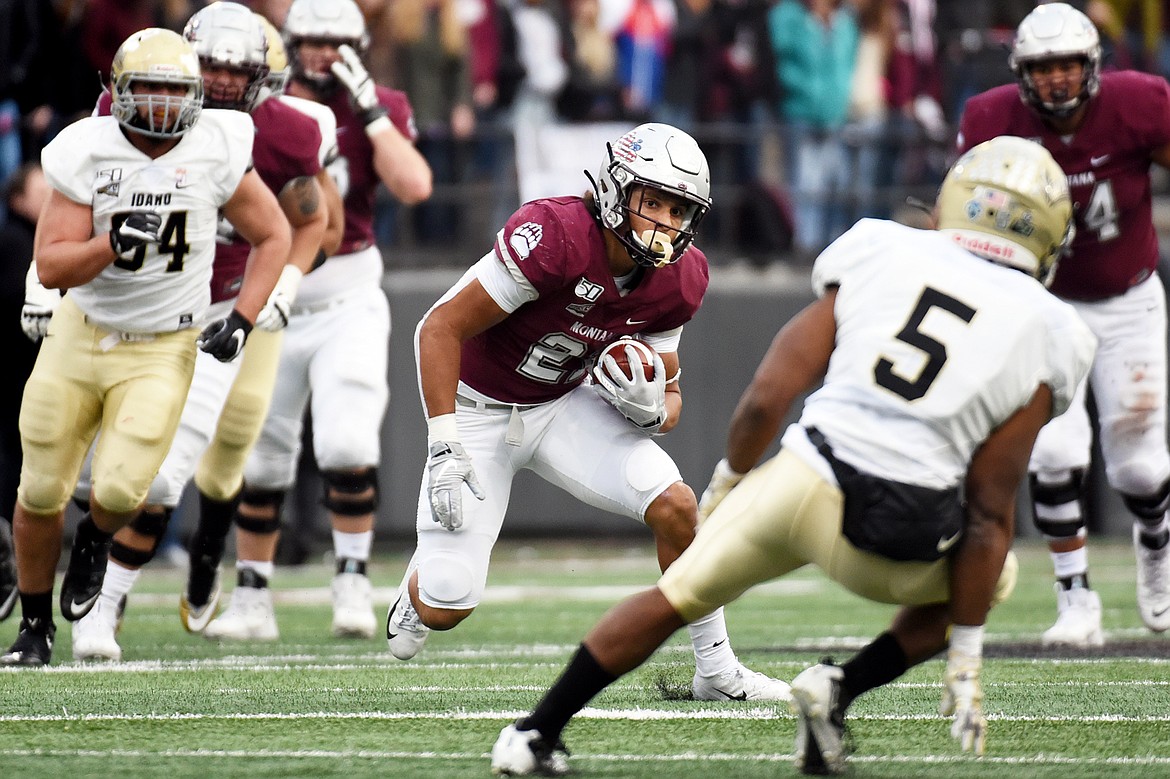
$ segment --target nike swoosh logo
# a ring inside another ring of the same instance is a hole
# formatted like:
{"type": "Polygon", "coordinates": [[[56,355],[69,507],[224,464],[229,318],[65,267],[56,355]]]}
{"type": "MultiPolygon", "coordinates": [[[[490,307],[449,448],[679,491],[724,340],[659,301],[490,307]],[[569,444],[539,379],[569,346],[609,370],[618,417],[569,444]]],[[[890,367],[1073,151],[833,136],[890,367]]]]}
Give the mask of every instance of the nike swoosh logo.
{"type": "Polygon", "coordinates": [[[649,320],[634,320],[627,318],[626,323],[628,325],[637,325],[644,324],[649,320]]]}
{"type": "Polygon", "coordinates": [[[730,700],[737,701],[747,701],[747,695],[746,691],[740,693],[736,695],[732,695],[722,691],[717,691],[722,695],[723,695],[730,700]]]}
{"type": "Polygon", "coordinates": [[[90,598],[82,602],[74,601],[70,604],[70,609],[73,614],[83,614],[89,611],[100,595],[100,592],[94,595],[90,598]]]}
{"type": "Polygon", "coordinates": [[[391,618],[398,606],[400,601],[400,597],[390,609],[387,614],[386,631],[386,637],[388,641],[398,636],[397,634],[391,632],[391,618]]]}
{"type": "Polygon", "coordinates": [[[1096,156],[1090,158],[1090,162],[1093,167],[1097,167],[1105,163],[1109,159],[1111,155],[1107,154],[1098,157],[1096,156]]]}
{"type": "Polygon", "coordinates": [[[961,536],[961,531],[954,534],[953,536],[939,539],[937,543],[936,548],[939,553],[946,553],[951,547],[955,545],[961,536]]]}
{"type": "Polygon", "coordinates": [[[1160,617],[1167,613],[1167,611],[1170,611],[1170,605],[1166,606],[1161,609],[1152,611],[1152,616],[1156,618],[1160,617]]]}

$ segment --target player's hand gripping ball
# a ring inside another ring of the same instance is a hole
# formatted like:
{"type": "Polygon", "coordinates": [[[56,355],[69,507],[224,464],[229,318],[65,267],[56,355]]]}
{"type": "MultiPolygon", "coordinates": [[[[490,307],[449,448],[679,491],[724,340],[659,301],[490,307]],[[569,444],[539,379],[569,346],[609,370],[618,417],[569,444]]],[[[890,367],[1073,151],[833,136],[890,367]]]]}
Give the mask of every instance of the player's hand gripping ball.
{"type": "Polygon", "coordinates": [[[654,379],[655,371],[653,350],[643,342],[629,338],[624,338],[608,345],[598,357],[597,364],[600,369],[609,373],[612,378],[617,378],[612,372],[615,366],[627,380],[636,380],[636,376],[631,369],[630,352],[634,353],[645,379],[649,381],[654,379]],[[612,365],[607,361],[607,357],[612,359],[612,365]]]}

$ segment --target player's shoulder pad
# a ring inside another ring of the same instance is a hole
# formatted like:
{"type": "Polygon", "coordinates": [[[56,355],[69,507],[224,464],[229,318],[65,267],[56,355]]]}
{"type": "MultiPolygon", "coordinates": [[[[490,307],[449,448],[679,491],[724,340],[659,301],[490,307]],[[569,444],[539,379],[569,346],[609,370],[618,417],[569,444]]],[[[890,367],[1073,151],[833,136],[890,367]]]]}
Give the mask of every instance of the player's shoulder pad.
{"type": "Polygon", "coordinates": [[[905,231],[915,229],[887,220],[866,218],[860,220],[828,246],[815,260],[812,272],[812,287],[818,297],[823,296],[830,287],[843,286],[852,272],[866,263],[875,261],[887,250],[896,245],[900,238],[904,239],[905,231]]]}

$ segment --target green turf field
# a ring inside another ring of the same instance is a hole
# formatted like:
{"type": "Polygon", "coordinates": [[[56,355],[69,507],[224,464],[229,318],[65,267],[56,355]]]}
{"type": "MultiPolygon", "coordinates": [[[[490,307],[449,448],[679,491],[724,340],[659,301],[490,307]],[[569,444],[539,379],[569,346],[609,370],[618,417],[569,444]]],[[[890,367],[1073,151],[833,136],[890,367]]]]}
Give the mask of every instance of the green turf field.
{"type": "MultiPolygon", "coordinates": [[[[125,662],[115,665],[73,663],[68,623],[61,623],[51,669],[0,671],[0,772],[5,777],[394,777],[483,777],[489,774],[487,755],[501,727],[531,707],[560,669],[585,631],[618,597],[654,581],[650,544],[612,545],[589,540],[572,543],[502,543],[497,550],[487,596],[477,613],[454,632],[433,634],[423,653],[407,664],[390,657],[382,639],[354,642],[329,636],[328,565],[279,570],[274,579],[281,639],[279,643],[220,646],[181,631],[176,604],[182,574],[164,567],[145,571],[131,601],[121,636],[125,662]]],[[[1013,598],[991,614],[984,678],[990,729],[984,759],[961,755],[948,736],[948,720],[937,716],[943,662],[938,659],[915,669],[897,683],[861,698],[849,712],[855,747],[850,774],[861,777],[1170,777],[1170,639],[1143,630],[1134,605],[1132,553],[1127,543],[1096,541],[1091,545],[1092,578],[1105,606],[1106,650],[1084,655],[1043,651],[1037,639],[1055,616],[1049,564],[1044,549],[1033,541],[1020,543],[1021,581],[1013,598]]],[[[784,707],[687,701],[693,666],[684,633],[641,668],[599,696],[564,732],[575,771],[585,777],[791,777],[794,720],[784,707]]],[[[826,654],[842,659],[883,628],[892,610],[862,602],[810,570],[756,589],[728,609],[731,636],[741,658],[753,668],[787,679],[826,654]]],[[[405,552],[376,559],[370,568],[382,617],[407,561],[405,552]]],[[[9,645],[16,633],[16,617],[0,626],[0,641],[9,645]]]]}

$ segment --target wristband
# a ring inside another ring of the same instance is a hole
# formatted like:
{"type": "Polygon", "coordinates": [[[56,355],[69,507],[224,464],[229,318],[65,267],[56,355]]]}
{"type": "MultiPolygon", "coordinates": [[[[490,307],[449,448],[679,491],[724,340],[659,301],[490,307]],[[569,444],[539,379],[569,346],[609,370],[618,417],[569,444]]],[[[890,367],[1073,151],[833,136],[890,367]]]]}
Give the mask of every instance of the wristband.
{"type": "Polygon", "coordinates": [[[372,137],[393,126],[383,108],[381,114],[376,116],[370,121],[365,124],[365,131],[368,137],[372,137]]]}
{"type": "Polygon", "coordinates": [[[428,438],[428,446],[437,441],[460,442],[456,421],[456,413],[449,413],[427,418],[428,438]]]}

